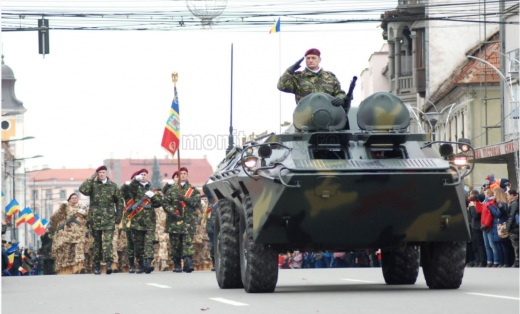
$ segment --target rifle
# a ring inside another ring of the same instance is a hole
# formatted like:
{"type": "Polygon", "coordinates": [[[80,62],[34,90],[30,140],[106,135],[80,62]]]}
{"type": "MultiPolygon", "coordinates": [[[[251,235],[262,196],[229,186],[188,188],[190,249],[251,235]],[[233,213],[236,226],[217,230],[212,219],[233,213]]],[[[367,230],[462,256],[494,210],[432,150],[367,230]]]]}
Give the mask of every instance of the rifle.
{"type": "MultiPolygon", "coordinates": [[[[129,210],[133,211],[128,215],[128,220],[127,227],[130,227],[131,221],[132,218],[139,213],[141,209],[145,208],[146,209],[152,209],[152,205],[147,205],[150,200],[145,194],[138,202],[131,205],[129,209],[129,210]]],[[[155,189],[153,192],[156,193],[155,189]]]]}
{"type": "Polygon", "coordinates": [[[63,230],[65,226],[69,224],[74,222],[75,223],[79,225],[81,225],[81,223],[75,219],[77,218],[75,217],[79,217],[80,214],[76,214],[72,216],[66,221],[66,222],[58,227],[57,231],[63,230]]]}
{"type": "Polygon", "coordinates": [[[345,103],[343,107],[347,115],[351,106],[351,102],[353,99],[353,91],[356,85],[357,77],[355,76],[353,76],[348,92],[346,95],[345,103]]]}

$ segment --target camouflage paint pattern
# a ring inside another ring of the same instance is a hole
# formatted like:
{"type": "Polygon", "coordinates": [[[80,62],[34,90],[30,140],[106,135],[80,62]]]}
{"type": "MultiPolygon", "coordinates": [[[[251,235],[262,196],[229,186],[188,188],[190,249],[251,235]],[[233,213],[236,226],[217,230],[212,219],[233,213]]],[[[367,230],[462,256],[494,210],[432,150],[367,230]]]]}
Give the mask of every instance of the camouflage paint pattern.
{"type": "MultiPolygon", "coordinates": [[[[125,206],[126,208],[126,204],[132,199],[132,197],[130,193],[130,189],[129,184],[126,184],[126,183],[122,185],[120,189],[121,193],[121,195],[123,198],[125,206]]],[[[128,212],[124,213],[124,214],[122,226],[122,230],[125,232],[130,231],[130,229],[128,226],[127,228],[126,219],[130,213],[128,212]]]]}
{"type": "Polygon", "coordinates": [[[346,93],[341,88],[340,82],[332,72],[321,70],[317,73],[315,73],[307,69],[303,71],[297,71],[293,74],[287,71],[281,76],[278,82],[278,89],[283,92],[295,94],[296,103],[299,103],[302,98],[312,93],[321,92],[328,94],[335,97],[346,98],[346,93]]]}
{"type": "MultiPolygon", "coordinates": [[[[151,203],[148,204],[153,207],[148,209],[144,207],[138,214],[132,218],[130,227],[132,230],[149,231],[155,231],[156,217],[154,209],[161,206],[162,197],[161,197],[160,193],[156,193],[151,199],[151,203]]],[[[134,178],[131,182],[129,187],[130,193],[131,198],[133,199],[135,204],[144,196],[146,192],[153,190],[149,181],[144,187],[141,183],[134,178]]],[[[128,215],[131,213],[127,213],[127,217],[128,215]]]]}
{"type": "Polygon", "coordinates": [[[166,214],[162,208],[162,207],[155,209],[156,213],[156,221],[155,238],[159,243],[154,246],[154,253],[155,259],[154,264],[158,270],[162,270],[169,267],[169,261],[170,259],[168,251],[169,241],[169,234],[165,232],[166,214]]]}
{"type": "Polygon", "coordinates": [[[107,183],[103,184],[99,179],[94,180],[93,176],[86,180],[80,187],[79,191],[83,194],[90,197],[90,213],[88,218],[89,228],[93,230],[114,230],[114,226],[120,222],[124,205],[120,190],[116,184],[108,179],[107,183]]]}
{"type": "Polygon", "coordinates": [[[191,257],[194,253],[192,238],[191,234],[170,234],[171,255],[172,253],[171,259],[174,260],[178,258],[191,257]]]}
{"type": "Polygon", "coordinates": [[[94,230],[92,235],[94,239],[93,244],[93,263],[100,263],[103,258],[103,252],[105,256],[105,261],[113,261],[113,230],[94,230]]]}
{"type": "MultiPolygon", "coordinates": [[[[384,93],[363,102],[357,112],[357,117],[349,116],[351,126],[357,121],[363,132],[348,130],[294,133],[274,135],[264,139],[263,143],[273,143],[272,157],[265,158],[266,165],[276,161],[276,166],[258,172],[255,178],[248,176],[239,164],[241,149],[221,163],[206,185],[215,198],[226,199],[234,203],[237,215],[244,216],[244,196],[249,194],[253,207],[253,233],[255,242],[273,245],[282,251],[292,249],[312,251],[329,250],[335,251],[394,248],[409,243],[468,241],[470,236],[463,184],[451,185],[456,179],[456,173],[450,169],[450,162],[439,155],[439,145],[425,146],[430,140],[429,134],[411,134],[406,132],[410,120],[409,113],[401,100],[397,101],[395,96],[384,93]],[[281,143],[291,148],[286,157],[281,158],[287,150],[274,143],[281,143]],[[373,154],[383,151],[384,155],[373,154]]],[[[258,156],[258,150],[254,148],[253,155],[258,156]]]]}
{"type": "MultiPolygon", "coordinates": [[[[168,189],[167,193],[164,197],[163,202],[163,208],[167,215],[165,229],[165,231],[171,234],[189,234],[193,236],[196,232],[197,214],[197,210],[200,205],[200,192],[193,186],[194,190],[190,197],[185,200],[186,205],[183,211],[180,207],[180,203],[178,199],[179,192],[177,187],[168,189]],[[176,210],[180,213],[184,213],[182,221],[176,221],[173,216],[176,210]]],[[[185,183],[181,191],[182,195],[186,195],[188,189],[192,187],[188,182],[185,183]]]]}
{"type": "Polygon", "coordinates": [[[154,251],[153,242],[155,239],[155,230],[138,230],[132,229],[132,236],[135,248],[135,258],[138,260],[149,258],[154,259],[154,251]]]}

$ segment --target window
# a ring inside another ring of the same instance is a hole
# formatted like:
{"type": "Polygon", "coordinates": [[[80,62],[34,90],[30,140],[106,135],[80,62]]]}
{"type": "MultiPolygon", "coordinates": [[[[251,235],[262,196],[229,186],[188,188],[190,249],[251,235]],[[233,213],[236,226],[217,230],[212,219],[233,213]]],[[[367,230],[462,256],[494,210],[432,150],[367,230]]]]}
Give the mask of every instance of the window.
{"type": "Polygon", "coordinates": [[[402,147],[384,147],[380,146],[380,147],[373,146],[369,148],[370,158],[373,159],[406,159],[406,157],[405,148],[401,146],[402,147]]]}
{"type": "Polygon", "coordinates": [[[65,200],[66,198],[66,191],[64,190],[60,190],[60,198],[61,200],[65,200]]]}
{"type": "Polygon", "coordinates": [[[46,198],[47,200],[51,200],[52,198],[52,190],[46,190],[46,198]]]}
{"type": "Polygon", "coordinates": [[[33,192],[33,200],[37,200],[38,198],[38,190],[34,189],[33,192]]]}

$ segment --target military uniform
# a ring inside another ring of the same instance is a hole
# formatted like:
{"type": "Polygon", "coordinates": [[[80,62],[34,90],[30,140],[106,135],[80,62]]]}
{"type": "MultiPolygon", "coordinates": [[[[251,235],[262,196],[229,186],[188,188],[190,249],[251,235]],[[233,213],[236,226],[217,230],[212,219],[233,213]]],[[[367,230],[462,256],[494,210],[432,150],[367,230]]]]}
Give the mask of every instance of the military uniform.
{"type": "MultiPolygon", "coordinates": [[[[142,268],[142,261],[146,264],[144,267],[149,269],[149,264],[154,257],[154,250],[153,243],[155,239],[156,217],[154,209],[161,206],[162,200],[161,194],[157,193],[151,198],[151,202],[136,215],[132,218],[130,227],[132,231],[132,237],[134,244],[134,252],[135,256],[139,261],[139,267],[142,268]]],[[[129,188],[131,197],[136,205],[145,195],[145,193],[152,190],[150,182],[146,182],[144,185],[135,179],[133,179],[130,184],[129,188]]],[[[152,270],[145,270],[148,274],[152,270]]],[[[130,210],[127,214],[128,215],[132,214],[130,210]]]]}
{"type": "Polygon", "coordinates": [[[332,96],[346,99],[346,94],[341,88],[340,82],[332,72],[325,71],[321,69],[316,73],[307,68],[303,71],[297,71],[293,74],[287,71],[281,76],[278,82],[278,89],[283,92],[296,94],[295,95],[297,105],[302,98],[312,93],[321,92],[328,94],[332,96]]]}
{"type": "Polygon", "coordinates": [[[168,215],[167,216],[165,230],[169,233],[172,255],[172,259],[176,264],[180,265],[180,258],[189,258],[191,264],[191,259],[194,253],[193,247],[192,238],[196,231],[197,210],[200,205],[200,192],[187,181],[180,190],[185,197],[189,189],[193,188],[191,195],[184,201],[185,205],[184,208],[179,208],[179,191],[177,187],[178,186],[168,189],[163,201],[163,208],[168,215]],[[181,221],[177,221],[174,216],[177,211],[183,219],[181,221]]]}
{"type": "Polygon", "coordinates": [[[105,251],[105,262],[113,262],[113,234],[116,224],[120,224],[123,208],[123,200],[118,186],[107,178],[107,182],[104,183],[98,179],[94,180],[94,176],[86,180],[80,187],[79,191],[83,194],[90,197],[90,213],[88,217],[88,224],[90,232],[94,239],[93,248],[94,253],[93,260],[95,264],[100,264],[102,257],[102,252],[105,251]]]}
{"type": "Polygon", "coordinates": [[[51,217],[49,231],[53,236],[52,255],[55,259],[55,268],[58,273],[74,273],[85,272],[83,264],[85,259],[84,248],[86,240],[84,235],[87,231],[87,225],[88,209],[85,209],[85,215],[78,214],[78,210],[85,207],[79,204],[73,204],[67,203],[60,206],[58,210],[51,217]],[[72,216],[79,224],[73,221],[60,230],[57,229],[66,223],[72,216]]]}
{"type": "MultiPolygon", "coordinates": [[[[133,262],[135,257],[134,250],[134,243],[132,237],[132,232],[130,228],[128,228],[126,223],[127,221],[128,220],[124,219],[122,223],[122,232],[125,232],[126,236],[126,253],[130,264],[131,264],[135,263],[133,262]]],[[[124,183],[121,187],[121,193],[123,198],[125,202],[125,207],[129,203],[132,198],[130,194],[130,189],[129,184],[124,183]]],[[[130,213],[131,212],[128,212],[124,215],[126,219],[130,213]]]]}

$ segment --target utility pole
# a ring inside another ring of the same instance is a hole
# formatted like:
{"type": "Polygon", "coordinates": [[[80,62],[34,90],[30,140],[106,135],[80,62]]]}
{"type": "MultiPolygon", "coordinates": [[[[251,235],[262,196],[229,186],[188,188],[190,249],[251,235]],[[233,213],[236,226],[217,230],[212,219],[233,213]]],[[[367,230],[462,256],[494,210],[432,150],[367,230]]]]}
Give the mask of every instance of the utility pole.
{"type": "MultiPolygon", "coordinates": [[[[506,73],[506,60],[505,56],[506,52],[506,43],[505,36],[506,38],[505,15],[505,0],[500,0],[499,5],[500,24],[499,28],[500,54],[500,71],[505,77],[506,73]]],[[[505,125],[504,121],[505,109],[505,84],[508,83],[500,79],[500,117],[502,122],[500,123],[501,135],[501,142],[505,142],[505,125]]]]}

